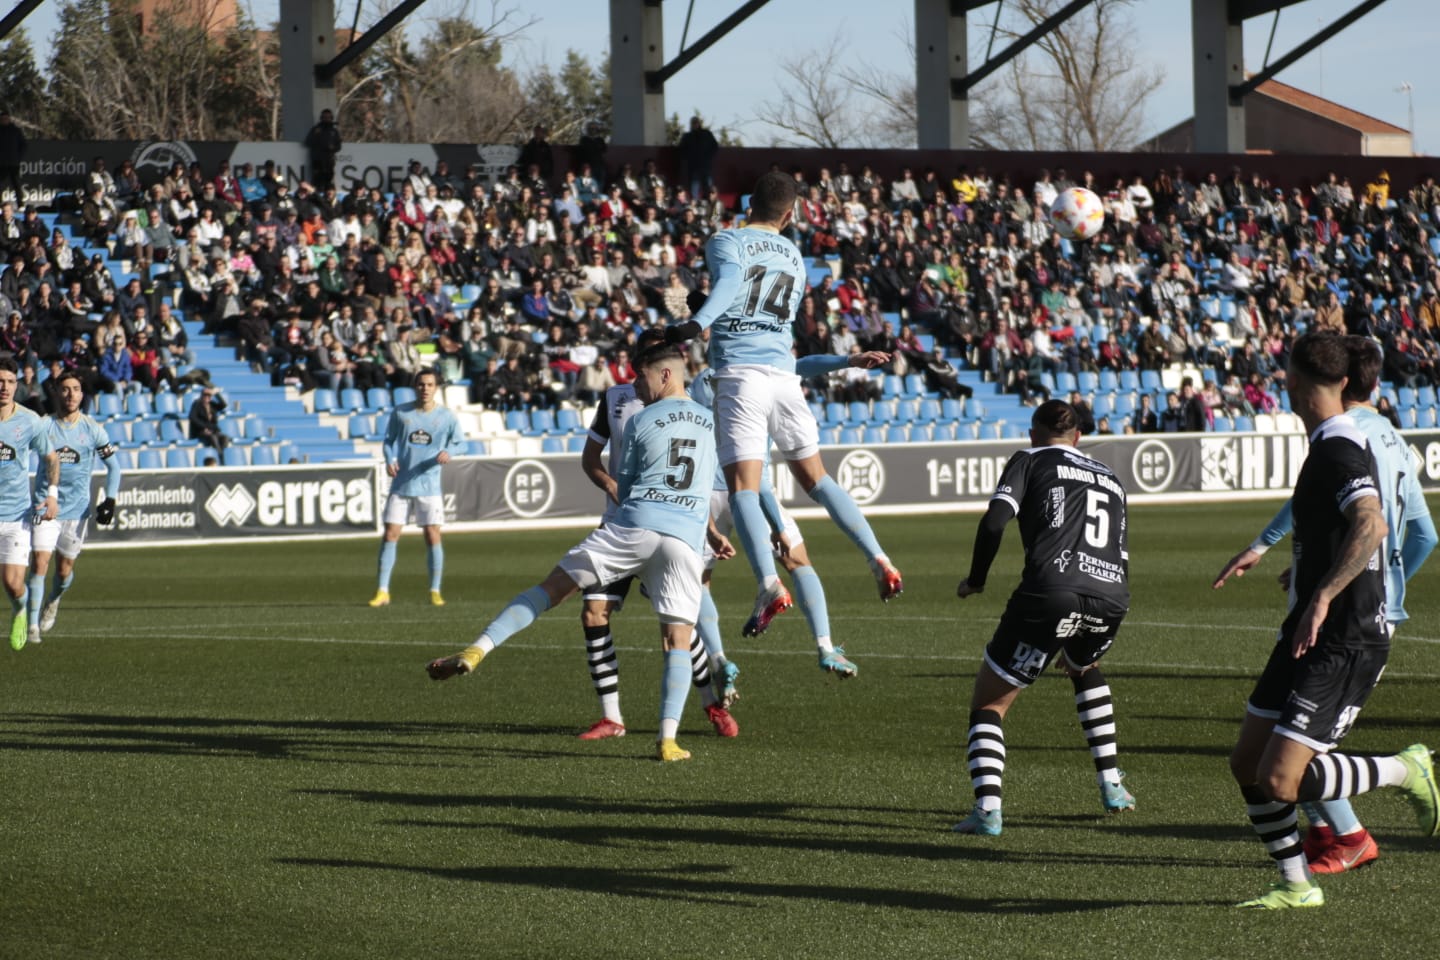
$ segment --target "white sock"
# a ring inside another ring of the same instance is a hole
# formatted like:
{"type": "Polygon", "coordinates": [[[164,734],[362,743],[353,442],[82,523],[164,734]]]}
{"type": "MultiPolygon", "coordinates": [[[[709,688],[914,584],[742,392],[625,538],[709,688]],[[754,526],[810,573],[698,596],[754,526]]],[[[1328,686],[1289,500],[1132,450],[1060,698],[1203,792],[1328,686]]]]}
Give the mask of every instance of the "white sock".
{"type": "Polygon", "coordinates": [[[674,740],[678,732],[678,720],[666,718],[661,720],[660,729],[660,740],[674,740]]]}
{"type": "Polygon", "coordinates": [[[1396,755],[1386,757],[1370,757],[1371,761],[1375,764],[1377,775],[1376,787],[1396,787],[1401,786],[1408,775],[1408,768],[1396,755]]]}
{"type": "Polygon", "coordinates": [[[830,636],[816,637],[816,645],[822,655],[832,653],[834,649],[830,636]]]}
{"type": "Polygon", "coordinates": [[[470,646],[480,649],[485,656],[491,653],[495,647],[494,643],[487,635],[482,635],[470,646]]]}

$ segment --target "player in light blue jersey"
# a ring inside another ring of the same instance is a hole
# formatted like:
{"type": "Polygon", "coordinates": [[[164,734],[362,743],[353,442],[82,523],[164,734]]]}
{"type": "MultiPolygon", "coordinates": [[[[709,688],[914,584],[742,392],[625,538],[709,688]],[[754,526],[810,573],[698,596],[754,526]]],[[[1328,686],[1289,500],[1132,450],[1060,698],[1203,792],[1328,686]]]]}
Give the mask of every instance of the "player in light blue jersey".
{"type": "MultiPolygon", "coordinates": [[[[624,736],[626,731],[620,706],[618,660],[611,629],[612,613],[622,608],[633,581],[631,576],[616,582],[598,585],[583,592],[581,618],[585,639],[588,669],[602,709],[602,718],[578,735],[581,740],[595,740],[624,736]]],[[[626,428],[633,417],[645,408],[632,382],[612,386],[601,396],[581,458],[582,471],[607,496],[601,526],[612,521],[619,509],[617,477],[626,449],[626,428]]],[[[738,725],[723,703],[698,633],[692,640],[693,683],[702,700],[702,707],[720,737],[738,736],[738,725]]],[[[639,352],[664,340],[663,330],[654,328],[644,331],[636,341],[639,352]]]]}
{"type": "MultiPolygon", "coordinates": [[[[1407,581],[1419,570],[1437,543],[1437,534],[1406,442],[1370,404],[1383,359],[1377,345],[1366,337],[1346,337],[1350,355],[1348,382],[1342,394],[1345,410],[1367,439],[1374,459],[1388,531],[1384,551],[1386,566],[1386,615],[1392,634],[1409,616],[1404,607],[1407,581]]],[[[1356,816],[1348,799],[1301,804],[1310,822],[1303,847],[1312,873],[1338,873],[1368,865],[1379,857],[1378,845],[1356,816]]],[[[1241,576],[1258,564],[1265,553],[1292,531],[1291,503],[1287,501],[1253,543],[1229,561],[1213,584],[1217,589],[1232,575],[1241,576]]],[[[1289,569],[1281,575],[1282,584],[1289,586],[1289,569]]]]}
{"type": "Polygon", "coordinates": [[[444,606],[441,590],[444,556],[440,530],[444,519],[444,504],[441,489],[441,468],[455,456],[463,455],[468,448],[455,414],[435,401],[439,387],[438,375],[432,370],[421,370],[413,380],[417,401],[396,405],[389,418],[384,441],[384,457],[392,485],[383,510],[384,531],[379,555],[377,592],[368,604],[375,608],[390,604],[389,586],[397,551],[397,542],[407,521],[421,525],[427,547],[431,604],[444,606]]]}
{"type": "Polygon", "coordinates": [[[28,641],[27,592],[32,525],[35,520],[51,520],[57,515],[60,465],[50,443],[48,426],[43,419],[30,410],[16,405],[17,367],[12,358],[0,358],[0,577],[11,602],[10,644],[13,650],[22,650],[28,641]],[[31,451],[39,455],[45,480],[43,496],[30,485],[29,462],[31,451]]]}
{"type": "Polygon", "coordinates": [[[618,509],[612,521],[591,533],[562,559],[542,583],[516,596],[465,651],[432,661],[426,669],[436,681],[472,672],[496,646],[531,624],[542,613],[580,592],[630,576],[639,576],[660,621],[665,663],[661,686],[661,720],[656,752],[661,761],[687,760],[691,755],[676,744],[678,724],[691,680],[690,648],[700,605],[701,551],[707,541],[723,556],[734,551],[708,522],[708,480],[716,468],[713,414],[684,396],[685,357],[675,348],[659,344],[644,351],[636,363],[636,391],[646,409],[632,417],[625,430],[623,458],[616,475],[618,509]]]}
{"type": "MultiPolygon", "coordinates": [[[[767,448],[759,493],[762,511],[769,526],[774,555],[791,576],[795,592],[817,647],[820,668],[841,678],[857,676],[858,668],[846,655],[846,650],[833,644],[824,588],[807,554],[798,525],[776,499],[769,475],[770,459],[767,448]]],[[[727,708],[736,698],[735,681],[739,671],[725,657],[717,610],[710,589],[715,560],[707,552],[700,623],[696,626],[724,681],[723,699],[727,708]]],[[[869,352],[851,356],[827,355],[807,356],[796,361],[796,374],[804,379],[825,374],[850,366],[872,369],[890,361],[889,353],[869,352]]],[[[728,535],[734,526],[725,475],[718,473],[711,496],[711,520],[720,532],[728,535]]],[[[714,405],[713,367],[698,374],[690,388],[691,398],[707,406],[714,405]]],[[[760,631],[753,617],[741,631],[746,636],[754,636],[760,631]]]]}
{"type": "Polygon", "coordinates": [[[762,632],[773,617],[792,606],[790,596],[777,575],[760,500],[761,475],[772,438],[804,491],[821,505],[866,557],[885,602],[902,593],[903,579],[882,550],[867,520],[849,495],[827,475],[818,451],[818,426],[804,399],[791,350],[791,323],[805,288],[805,269],[797,247],[781,234],[792,218],[796,193],[793,179],[776,171],[760,177],[751,195],[751,218],[747,227],[719,232],[707,244],[706,263],[715,284],[709,297],[689,321],[667,328],[667,342],[682,342],[709,328],[710,364],[715,371],[716,417],[719,433],[718,455],[725,472],[735,524],[759,586],[753,620],[762,632]]]}
{"type": "Polygon", "coordinates": [[[113,521],[122,476],[117,450],[104,427],[82,411],[84,396],[82,379],[72,371],[58,376],[60,413],[44,421],[48,427],[50,442],[59,461],[59,512],[56,518],[35,523],[32,534],[32,558],[28,589],[27,617],[29,643],[41,643],[41,634],[54,628],[60,600],[73,583],[75,565],[87,537],[91,516],[101,527],[113,521]],[[97,459],[106,466],[105,499],[92,506],[91,479],[97,459]],[[52,554],[58,550],[60,556],[48,594],[45,584],[52,554]]]}

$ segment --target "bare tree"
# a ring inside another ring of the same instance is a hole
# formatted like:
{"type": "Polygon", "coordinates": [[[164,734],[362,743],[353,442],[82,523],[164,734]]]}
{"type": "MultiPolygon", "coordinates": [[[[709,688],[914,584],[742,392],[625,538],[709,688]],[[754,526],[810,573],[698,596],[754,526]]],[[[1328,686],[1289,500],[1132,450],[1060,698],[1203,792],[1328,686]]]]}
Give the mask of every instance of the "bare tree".
{"type": "Polygon", "coordinates": [[[816,146],[824,149],[871,146],[871,135],[865,127],[863,114],[855,107],[853,89],[840,73],[831,71],[830,65],[843,61],[847,45],[838,31],[824,48],[781,60],[780,67],[787,80],[781,100],[762,102],[755,118],[781,132],[774,140],[775,146],[816,146]]]}
{"type": "MultiPolygon", "coordinates": [[[[1144,105],[1165,80],[1162,66],[1140,64],[1136,54],[1141,47],[1128,12],[1134,0],[1095,0],[1081,12],[1043,36],[1028,51],[1011,61],[1000,75],[982,85],[972,96],[972,139],[977,147],[1014,150],[1110,151],[1131,149],[1144,137],[1144,105]]],[[[1011,0],[1009,17],[1001,21],[998,34],[1009,43],[1054,13],[1063,0],[1011,0]]]]}

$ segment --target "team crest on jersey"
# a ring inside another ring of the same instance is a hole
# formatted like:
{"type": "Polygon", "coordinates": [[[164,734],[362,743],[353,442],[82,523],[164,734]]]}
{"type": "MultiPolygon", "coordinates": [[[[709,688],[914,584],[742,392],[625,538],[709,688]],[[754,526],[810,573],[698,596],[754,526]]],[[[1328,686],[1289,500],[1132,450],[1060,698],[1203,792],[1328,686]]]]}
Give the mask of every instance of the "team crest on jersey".
{"type": "Polygon", "coordinates": [[[411,445],[430,445],[432,441],[432,435],[423,429],[416,429],[409,434],[408,441],[411,445]]]}
{"type": "Polygon", "coordinates": [[[80,461],[80,456],[79,452],[67,446],[59,448],[55,451],[61,464],[77,465],[80,461]]]}
{"type": "Polygon", "coordinates": [[[17,452],[15,448],[0,440],[0,462],[14,462],[17,458],[17,452]]]}

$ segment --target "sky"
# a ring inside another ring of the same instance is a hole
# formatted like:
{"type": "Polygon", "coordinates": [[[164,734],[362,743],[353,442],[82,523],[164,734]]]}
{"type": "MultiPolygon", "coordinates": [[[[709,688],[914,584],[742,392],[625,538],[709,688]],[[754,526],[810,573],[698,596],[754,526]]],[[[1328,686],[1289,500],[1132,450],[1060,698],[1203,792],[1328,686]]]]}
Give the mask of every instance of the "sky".
{"type": "MultiPolygon", "coordinates": [[[[698,109],[713,126],[736,130],[748,146],[770,144],[775,132],[755,118],[763,103],[778,98],[786,83],[777,61],[824,48],[837,32],[845,39],[849,59],[913,76],[913,65],[902,34],[911,28],[913,5],[905,0],[773,0],[670,80],[666,89],[666,112],[684,115],[698,109]]],[[[1440,73],[1427,80],[1423,69],[1440,46],[1440,17],[1434,16],[1435,0],[1390,0],[1278,75],[1277,79],[1403,127],[1409,127],[1408,111],[1413,99],[1415,144],[1419,153],[1440,154],[1440,73]],[[1414,88],[1409,97],[1397,89],[1406,81],[1414,88]]],[[[1132,12],[1142,63],[1164,65],[1167,78],[1146,109],[1146,134],[1158,133],[1193,115],[1190,39],[1190,0],[1135,0],[1132,12]]],[[[517,67],[559,63],[570,48],[597,60],[608,51],[608,1],[596,0],[494,0],[503,9],[510,5],[537,20],[507,52],[506,61],[517,67]]],[[[1357,0],[1308,0],[1281,10],[1272,53],[1273,60],[1354,7],[1357,0]]],[[[692,41],[739,7],[742,0],[694,0],[689,36],[692,41]]],[[[690,0],[667,0],[663,6],[666,60],[678,53],[690,0]]],[[[1261,68],[1273,14],[1246,21],[1246,70],[1261,68]]],[[[48,0],[26,21],[33,40],[47,37],[57,28],[59,0],[48,0]]],[[[970,37],[987,36],[994,5],[970,12],[970,37]]],[[[461,5],[458,0],[428,0],[411,18],[433,17],[461,5]]],[[[274,20],[276,0],[252,0],[248,4],[260,22],[274,20]]],[[[337,21],[348,27],[354,17],[356,0],[336,0],[337,21]]],[[[361,28],[379,18],[373,0],[361,10],[361,28]]],[[[492,0],[478,0],[471,7],[488,17],[492,0]]]]}

